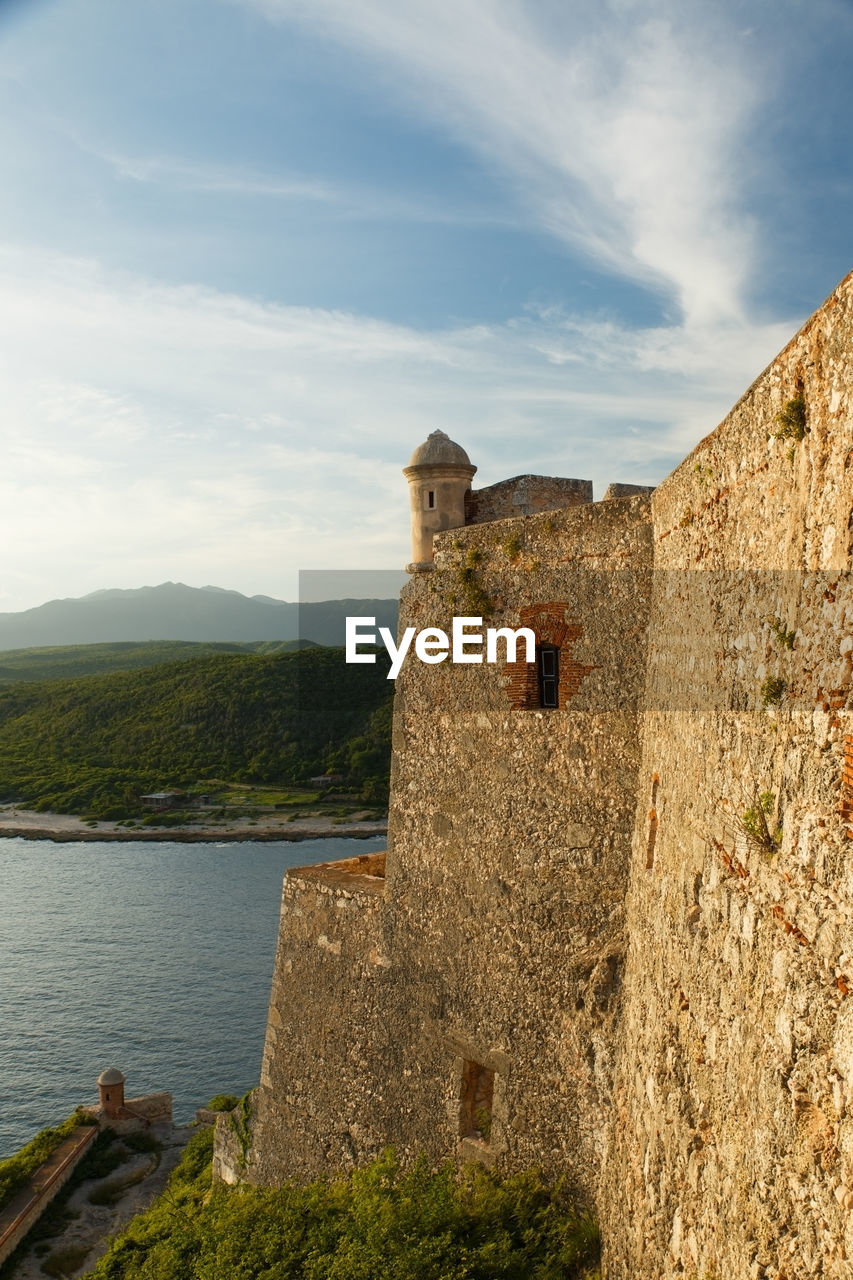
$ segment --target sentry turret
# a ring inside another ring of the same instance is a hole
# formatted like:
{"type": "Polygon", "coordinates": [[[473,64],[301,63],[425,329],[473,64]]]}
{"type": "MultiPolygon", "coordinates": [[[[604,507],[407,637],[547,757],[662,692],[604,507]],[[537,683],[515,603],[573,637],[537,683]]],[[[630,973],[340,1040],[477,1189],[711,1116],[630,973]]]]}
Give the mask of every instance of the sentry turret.
{"type": "Polygon", "coordinates": [[[407,568],[411,572],[433,565],[433,536],[436,532],[464,526],[466,522],[465,496],[470,492],[471,480],[477,469],[471,462],[465,450],[440,430],[435,430],[414,452],[407,467],[402,470],[409,484],[411,516],[412,562],[407,568]]]}

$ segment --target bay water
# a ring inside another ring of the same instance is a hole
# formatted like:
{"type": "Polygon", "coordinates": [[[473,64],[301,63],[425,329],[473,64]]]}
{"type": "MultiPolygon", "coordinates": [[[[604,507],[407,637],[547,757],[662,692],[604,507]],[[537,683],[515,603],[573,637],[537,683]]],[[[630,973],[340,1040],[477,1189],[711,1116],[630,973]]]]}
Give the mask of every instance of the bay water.
{"type": "Polygon", "coordinates": [[[241,1094],[258,1083],[279,916],[282,878],[286,868],[346,857],[385,848],[384,836],[369,840],[329,838],[298,842],[56,842],[10,838],[0,840],[0,1159],[10,1155],[43,1126],[61,1121],[78,1103],[97,1102],[96,1078],[105,1067],[116,1066],[125,1073],[127,1097],[158,1091],[173,1092],[175,1121],[187,1120],[217,1092],[241,1094]]]}

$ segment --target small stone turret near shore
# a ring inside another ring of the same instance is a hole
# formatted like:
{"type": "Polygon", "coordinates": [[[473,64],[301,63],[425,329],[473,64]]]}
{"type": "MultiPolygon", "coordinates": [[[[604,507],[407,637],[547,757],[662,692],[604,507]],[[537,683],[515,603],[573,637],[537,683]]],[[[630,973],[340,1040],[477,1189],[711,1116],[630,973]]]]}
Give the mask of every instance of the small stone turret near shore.
{"type": "MultiPolygon", "coordinates": [[[[11,1263],[14,1275],[33,1275],[39,1256],[42,1266],[38,1273],[60,1274],[60,1270],[50,1268],[64,1255],[61,1274],[66,1274],[69,1252],[80,1258],[70,1270],[78,1271],[85,1256],[107,1235],[103,1218],[85,1217],[76,1206],[63,1213],[71,1238],[57,1243],[57,1251],[46,1260],[39,1252],[41,1242],[27,1241],[28,1234],[76,1173],[91,1190],[90,1177],[99,1180],[108,1197],[99,1201],[89,1197],[89,1204],[114,1206],[143,1181],[148,1195],[159,1189],[187,1139],[189,1128],[175,1129],[172,1123],[172,1097],[166,1092],[125,1099],[125,1075],[113,1066],[102,1071],[97,1081],[99,1104],[79,1107],[59,1125],[44,1129],[5,1164],[6,1179],[0,1195],[0,1268],[23,1245],[23,1257],[11,1263]],[[106,1173],[78,1168],[100,1135],[107,1153],[117,1150],[129,1157],[132,1146],[142,1163],[128,1177],[110,1181],[111,1165],[106,1173]],[[143,1130],[153,1130],[145,1143],[134,1143],[130,1135],[143,1130]],[[154,1178],[159,1168],[159,1186],[154,1178]],[[165,1149],[167,1160],[159,1158],[165,1149]]],[[[116,1215],[124,1211],[111,1208],[98,1211],[116,1215]]],[[[112,1216],[110,1231],[118,1224],[118,1217],[112,1216]]],[[[47,1233],[56,1244],[56,1229],[47,1233]]]]}
{"type": "Polygon", "coordinates": [[[117,1118],[124,1105],[124,1092],[125,1078],[123,1074],[114,1067],[104,1070],[98,1078],[99,1101],[101,1110],[104,1116],[110,1118],[117,1118]]]}
{"type": "Polygon", "coordinates": [[[130,1132],[136,1129],[172,1123],[172,1094],[167,1092],[156,1093],[125,1100],[125,1075],[115,1067],[109,1067],[101,1073],[97,1081],[99,1100],[98,1106],[87,1108],[97,1119],[101,1127],[109,1127],[120,1133],[130,1132]]]}

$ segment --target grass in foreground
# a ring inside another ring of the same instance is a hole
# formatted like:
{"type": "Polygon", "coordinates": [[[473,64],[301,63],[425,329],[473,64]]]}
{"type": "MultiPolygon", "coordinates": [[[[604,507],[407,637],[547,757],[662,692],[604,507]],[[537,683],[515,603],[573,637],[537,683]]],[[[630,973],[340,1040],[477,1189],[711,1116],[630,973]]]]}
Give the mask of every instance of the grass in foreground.
{"type": "Polygon", "coordinates": [[[35,1172],[61,1143],[73,1134],[79,1126],[96,1123],[92,1118],[78,1109],[58,1126],[43,1129],[28,1143],[14,1155],[0,1162],[0,1208],[4,1207],[24,1187],[35,1172]]]}
{"type": "Polygon", "coordinates": [[[594,1222],[571,1209],[559,1189],[549,1190],[533,1172],[500,1179],[476,1165],[459,1174],[450,1164],[433,1171],[423,1159],[404,1173],[390,1150],[368,1167],[342,1179],[273,1189],[211,1187],[211,1130],[195,1135],[160,1198],[149,1211],[135,1219],[88,1275],[94,1280],[579,1280],[596,1275],[598,1238],[594,1222]]]}
{"type": "Polygon", "coordinates": [[[69,1202],[74,1192],[83,1182],[107,1177],[129,1158],[134,1151],[152,1149],[149,1135],[127,1135],[123,1141],[109,1128],[99,1133],[67,1182],[43,1212],[23,1241],[0,1268],[0,1280],[13,1280],[18,1273],[18,1265],[31,1249],[35,1257],[42,1258],[42,1270],[49,1275],[66,1275],[81,1266],[91,1246],[79,1244],[56,1245],[72,1222],[80,1216],[79,1211],[69,1208],[69,1202]]]}

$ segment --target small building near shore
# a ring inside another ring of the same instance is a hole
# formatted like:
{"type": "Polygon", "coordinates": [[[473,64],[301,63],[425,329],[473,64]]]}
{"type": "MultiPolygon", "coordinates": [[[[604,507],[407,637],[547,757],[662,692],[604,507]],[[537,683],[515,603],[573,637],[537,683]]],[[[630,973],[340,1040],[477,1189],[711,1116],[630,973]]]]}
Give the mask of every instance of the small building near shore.
{"type": "Polygon", "coordinates": [[[165,792],[152,793],[140,796],[140,801],[143,807],[154,812],[161,812],[175,807],[184,797],[182,792],[174,791],[163,791],[165,792]]]}
{"type": "Polygon", "coordinates": [[[97,1081],[99,1100],[98,1106],[85,1108],[98,1120],[99,1126],[112,1128],[120,1133],[129,1132],[155,1125],[172,1123],[172,1094],[167,1092],[155,1093],[129,1099],[125,1099],[125,1075],[115,1067],[109,1067],[101,1073],[97,1081]]]}

